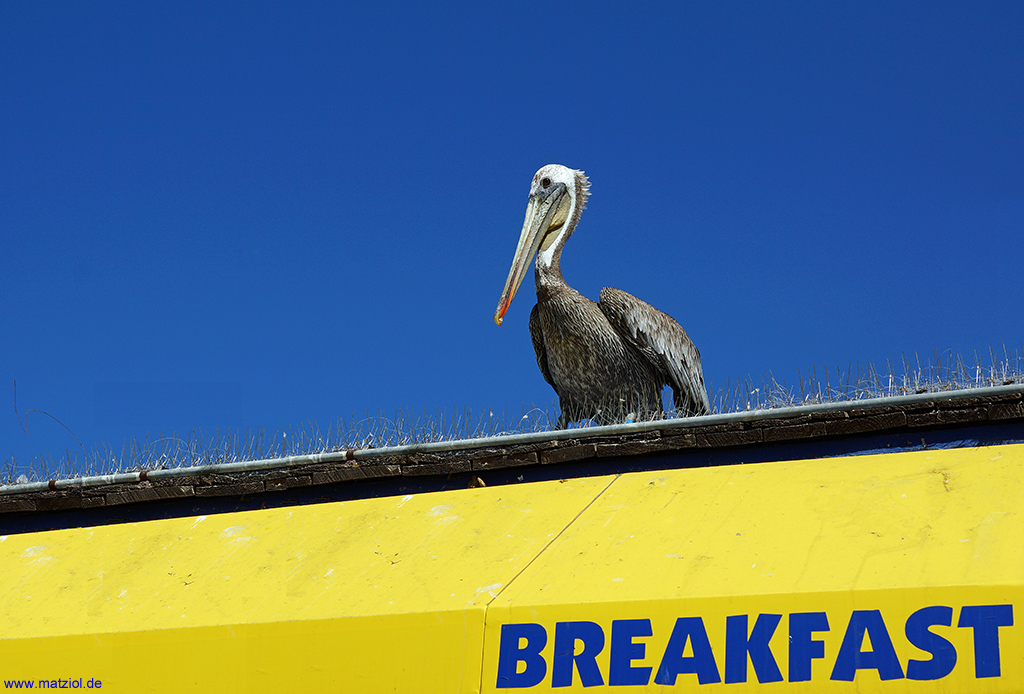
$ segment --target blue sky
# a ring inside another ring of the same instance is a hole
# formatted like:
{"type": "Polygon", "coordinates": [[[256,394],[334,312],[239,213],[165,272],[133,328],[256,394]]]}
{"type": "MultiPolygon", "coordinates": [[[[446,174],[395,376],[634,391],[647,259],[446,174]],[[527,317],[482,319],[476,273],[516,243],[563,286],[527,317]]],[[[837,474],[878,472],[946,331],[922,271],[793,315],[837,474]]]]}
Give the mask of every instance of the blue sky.
{"type": "Polygon", "coordinates": [[[521,408],[555,398],[536,367],[527,327],[534,291],[528,278],[500,328],[491,320],[517,241],[533,172],[548,162],[584,169],[592,179],[592,199],[562,259],[566,281],[593,299],[606,284],[631,292],[676,317],[699,347],[711,383],[771,372],[793,382],[800,370],[951,350],[1021,349],[1024,288],[1024,5],[1017,3],[279,3],[57,3],[13,1],[0,7],[0,457],[19,459],[108,443],[165,432],[254,427],[273,429],[398,410],[521,408]]]}

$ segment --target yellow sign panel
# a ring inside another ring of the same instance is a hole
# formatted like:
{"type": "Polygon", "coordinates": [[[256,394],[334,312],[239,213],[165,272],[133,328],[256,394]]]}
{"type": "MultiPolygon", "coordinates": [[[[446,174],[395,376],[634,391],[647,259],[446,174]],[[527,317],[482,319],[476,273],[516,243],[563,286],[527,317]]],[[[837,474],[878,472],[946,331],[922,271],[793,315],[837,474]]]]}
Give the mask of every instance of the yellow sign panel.
{"type": "Polygon", "coordinates": [[[736,466],[646,472],[145,522],[0,537],[0,681],[4,688],[249,692],[300,690],[442,692],[583,690],[670,691],[715,687],[855,691],[1024,691],[1024,644],[1017,624],[1024,599],[1024,444],[736,466]]]}

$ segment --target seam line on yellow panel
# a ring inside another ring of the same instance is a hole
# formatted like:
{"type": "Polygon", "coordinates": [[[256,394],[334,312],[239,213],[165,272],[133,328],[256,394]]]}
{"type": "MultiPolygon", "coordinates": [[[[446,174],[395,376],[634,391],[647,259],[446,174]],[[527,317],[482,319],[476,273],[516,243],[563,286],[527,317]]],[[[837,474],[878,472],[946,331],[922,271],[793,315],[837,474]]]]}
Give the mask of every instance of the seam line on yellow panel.
{"type": "Polygon", "coordinates": [[[603,496],[612,485],[621,477],[623,473],[618,473],[586,504],[579,511],[554,537],[493,596],[484,606],[483,633],[480,656],[480,680],[477,692],[484,692],[483,679],[486,665],[485,661],[488,617],[490,605],[511,585],[544,553],[599,499],[603,496]]]}

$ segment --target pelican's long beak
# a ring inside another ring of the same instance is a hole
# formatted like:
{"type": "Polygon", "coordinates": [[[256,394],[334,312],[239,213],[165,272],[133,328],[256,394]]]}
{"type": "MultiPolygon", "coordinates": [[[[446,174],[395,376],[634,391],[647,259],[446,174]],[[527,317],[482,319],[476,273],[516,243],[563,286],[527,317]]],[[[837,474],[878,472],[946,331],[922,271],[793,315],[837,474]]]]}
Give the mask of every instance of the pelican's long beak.
{"type": "Polygon", "coordinates": [[[512,265],[494,315],[494,319],[497,325],[501,326],[503,318],[522,282],[529,266],[548,231],[564,222],[564,217],[560,223],[556,216],[560,206],[559,203],[567,192],[564,184],[559,184],[545,196],[531,195],[512,265]]]}

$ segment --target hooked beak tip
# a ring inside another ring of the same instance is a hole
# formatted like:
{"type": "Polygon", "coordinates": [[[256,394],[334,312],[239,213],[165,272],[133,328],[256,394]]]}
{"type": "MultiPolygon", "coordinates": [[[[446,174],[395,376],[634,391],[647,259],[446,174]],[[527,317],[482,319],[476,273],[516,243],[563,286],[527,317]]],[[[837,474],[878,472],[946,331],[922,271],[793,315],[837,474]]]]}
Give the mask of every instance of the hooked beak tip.
{"type": "Polygon", "coordinates": [[[494,322],[500,327],[502,324],[504,316],[511,304],[512,298],[503,293],[503,294],[496,308],[494,315],[494,322]]]}

